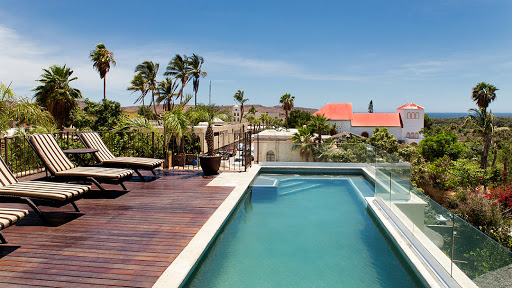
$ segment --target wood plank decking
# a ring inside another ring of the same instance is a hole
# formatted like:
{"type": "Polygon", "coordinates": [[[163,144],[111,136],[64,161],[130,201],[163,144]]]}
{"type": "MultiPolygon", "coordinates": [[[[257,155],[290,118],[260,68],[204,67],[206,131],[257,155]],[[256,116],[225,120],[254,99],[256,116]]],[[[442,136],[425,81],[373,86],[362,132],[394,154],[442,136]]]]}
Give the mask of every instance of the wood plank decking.
{"type": "MultiPolygon", "coordinates": [[[[125,185],[129,190],[126,194],[119,186],[105,185],[106,189],[114,189],[104,193],[95,188],[87,198],[76,201],[81,213],[74,212],[70,204],[59,208],[40,207],[53,223],[52,227],[44,226],[33,212],[15,226],[8,228],[3,231],[9,243],[0,246],[0,287],[151,287],[227,196],[234,187],[206,187],[212,179],[204,179],[199,171],[171,171],[168,175],[159,174],[159,179],[148,182],[142,182],[136,177],[125,185]]],[[[0,207],[18,207],[30,210],[26,205],[0,203],[0,207]]],[[[147,179],[151,178],[147,172],[147,179]]]]}

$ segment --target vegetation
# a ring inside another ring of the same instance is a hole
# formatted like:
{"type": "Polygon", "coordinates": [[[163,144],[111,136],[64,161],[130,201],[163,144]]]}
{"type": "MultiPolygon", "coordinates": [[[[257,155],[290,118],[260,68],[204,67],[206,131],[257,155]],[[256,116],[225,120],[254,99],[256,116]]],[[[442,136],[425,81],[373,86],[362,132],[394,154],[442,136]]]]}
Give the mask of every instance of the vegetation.
{"type": "Polygon", "coordinates": [[[191,69],[189,72],[193,82],[194,97],[195,101],[195,106],[197,106],[197,94],[199,87],[199,82],[201,77],[206,77],[207,73],[207,72],[201,70],[204,61],[203,57],[194,54],[188,59],[188,63],[191,69]]]}
{"type": "MultiPolygon", "coordinates": [[[[241,123],[244,116],[244,103],[248,101],[249,100],[248,98],[244,98],[244,90],[239,90],[234,94],[234,98],[236,102],[240,103],[241,107],[240,121],[241,123]]],[[[254,108],[253,105],[252,108],[254,108]]]]}
{"type": "Polygon", "coordinates": [[[104,80],[104,98],[106,101],[106,75],[110,69],[110,65],[115,66],[116,64],[113,52],[107,50],[103,43],[98,43],[95,49],[91,51],[89,57],[93,63],[93,67],[97,70],[100,75],[100,78],[104,80]]]}
{"type": "Polygon", "coordinates": [[[54,123],[52,115],[47,111],[44,110],[39,106],[25,99],[18,97],[12,89],[0,82],[0,134],[4,133],[14,125],[25,125],[41,127],[44,131],[50,131],[54,130],[54,123]]]}
{"type": "Polygon", "coordinates": [[[310,112],[302,110],[292,110],[289,115],[288,122],[288,127],[293,128],[299,128],[305,125],[311,120],[312,116],[310,112]]]}
{"type": "Polygon", "coordinates": [[[218,118],[222,120],[229,120],[231,116],[228,110],[222,110],[217,106],[215,104],[209,105],[198,104],[194,109],[191,109],[190,114],[195,121],[207,122],[208,126],[205,135],[205,140],[207,144],[207,156],[214,156],[214,134],[212,126],[214,119],[218,118]]]}
{"type": "Polygon", "coordinates": [[[291,96],[289,93],[285,93],[280,99],[280,104],[281,104],[283,109],[285,112],[285,124],[289,129],[288,115],[289,111],[291,111],[294,106],[294,104],[295,96],[291,96]]]}
{"type": "Polygon", "coordinates": [[[77,111],[72,124],[80,131],[85,131],[89,130],[96,131],[109,131],[115,128],[120,123],[126,120],[127,118],[123,113],[123,111],[119,102],[104,99],[99,103],[97,103],[85,98],[85,102],[86,105],[82,111],[77,111]]]}
{"type": "Polygon", "coordinates": [[[77,105],[77,99],[82,98],[82,93],[78,89],[70,87],[70,83],[78,78],[76,77],[70,78],[73,73],[73,71],[65,65],[61,66],[54,65],[47,69],[43,69],[44,73],[41,75],[41,79],[36,81],[43,83],[32,91],[36,92],[34,97],[37,104],[47,109],[54,118],[59,129],[70,126],[72,119],[72,113],[77,105]]]}

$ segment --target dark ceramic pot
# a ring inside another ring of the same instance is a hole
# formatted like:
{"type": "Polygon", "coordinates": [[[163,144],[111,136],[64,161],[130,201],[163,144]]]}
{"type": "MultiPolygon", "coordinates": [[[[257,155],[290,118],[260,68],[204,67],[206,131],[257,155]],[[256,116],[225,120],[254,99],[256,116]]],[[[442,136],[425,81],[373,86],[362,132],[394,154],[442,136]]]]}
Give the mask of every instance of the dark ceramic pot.
{"type": "Polygon", "coordinates": [[[206,176],[219,174],[218,173],[218,171],[220,167],[221,161],[221,157],[223,156],[213,156],[199,155],[200,165],[203,171],[206,176]]]}

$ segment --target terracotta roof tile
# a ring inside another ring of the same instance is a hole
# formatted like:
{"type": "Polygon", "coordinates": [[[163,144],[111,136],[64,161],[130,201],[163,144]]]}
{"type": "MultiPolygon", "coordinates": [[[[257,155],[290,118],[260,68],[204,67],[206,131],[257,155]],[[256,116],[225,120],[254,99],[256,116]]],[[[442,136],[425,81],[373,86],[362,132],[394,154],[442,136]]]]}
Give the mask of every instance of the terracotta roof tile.
{"type": "Polygon", "coordinates": [[[313,114],[314,115],[324,115],[325,118],[332,120],[351,120],[353,119],[353,115],[352,104],[350,103],[329,103],[313,114]]]}
{"type": "Polygon", "coordinates": [[[399,113],[353,113],[353,119],[351,122],[351,126],[374,127],[378,126],[383,127],[402,127],[399,113]]]}
{"type": "Polygon", "coordinates": [[[397,111],[399,109],[420,109],[424,110],[424,108],[420,106],[413,103],[408,103],[403,105],[398,108],[397,107],[397,111]]]}

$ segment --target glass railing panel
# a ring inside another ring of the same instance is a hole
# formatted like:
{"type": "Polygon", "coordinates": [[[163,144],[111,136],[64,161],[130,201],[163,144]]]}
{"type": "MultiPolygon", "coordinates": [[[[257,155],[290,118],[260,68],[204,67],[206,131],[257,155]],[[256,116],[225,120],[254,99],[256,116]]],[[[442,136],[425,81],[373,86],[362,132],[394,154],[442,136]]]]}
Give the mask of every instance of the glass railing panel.
{"type": "Polygon", "coordinates": [[[423,223],[416,221],[417,225],[414,226],[414,234],[437,260],[442,264],[446,271],[451,272],[451,264],[450,260],[452,257],[454,214],[419,191],[413,188],[411,191],[411,202],[416,203],[417,207],[422,207],[423,211],[423,223]],[[437,250],[433,249],[437,246],[437,250]]]}
{"type": "Polygon", "coordinates": [[[470,278],[476,282],[481,287],[494,287],[491,283],[497,283],[506,279],[510,279],[510,264],[512,264],[512,252],[466,222],[457,216],[455,216],[455,225],[454,229],[455,235],[454,243],[453,264],[461,270],[470,278]]]}
{"type": "Polygon", "coordinates": [[[391,193],[390,195],[391,187],[391,174],[387,169],[377,166],[376,170],[375,185],[375,197],[382,199],[385,204],[389,205],[390,203],[391,198],[390,200],[391,193]]]}

